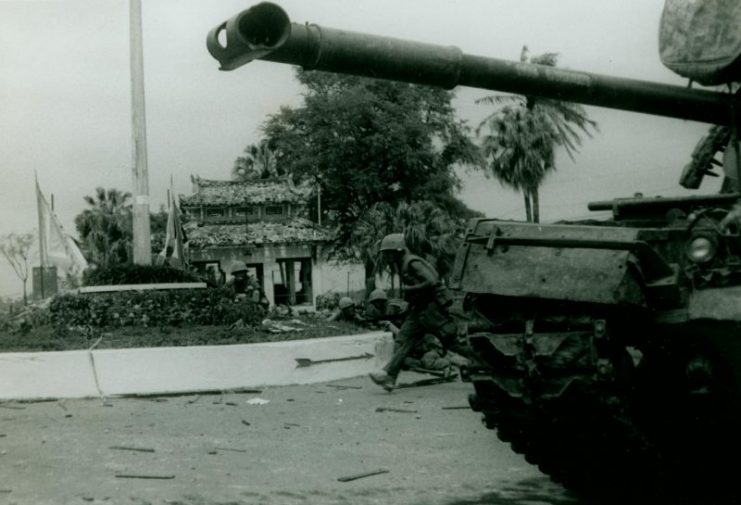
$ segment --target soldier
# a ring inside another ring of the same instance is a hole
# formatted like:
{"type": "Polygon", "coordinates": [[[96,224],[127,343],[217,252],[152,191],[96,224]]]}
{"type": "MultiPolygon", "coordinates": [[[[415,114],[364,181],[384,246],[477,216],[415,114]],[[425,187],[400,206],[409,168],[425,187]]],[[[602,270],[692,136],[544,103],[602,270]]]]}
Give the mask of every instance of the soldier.
{"type": "Polygon", "coordinates": [[[260,304],[266,312],[269,308],[269,302],[257,280],[249,274],[246,264],[237,260],[232,266],[230,270],[232,278],[224,285],[232,290],[236,298],[241,299],[246,299],[249,301],[260,304]]]}
{"type": "Polygon", "coordinates": [[[405,360],[415,346],[419,345],[426,334],[430,333],[436,336],[445,349],[449,349],[465,355],[470,355],[470,349],[457,343],[458,334],[457,326],[448,311],[452,299],[447,289],[442,283],[436,271],[427,261],[411,253],[407,248],[402,234],[390,234],[383,238],[380,249],[382,254],[387,255],[390,263],[395,263],[400,274],[406,300],[409,304],[409,312],[402,324],[397,336],[398,344],[390,361],[385,367],[383,372],[370,374],[371,380],[388,391],[393,390],[399,373],[405,360]]]}
{"type": "Polygon", "coordinates": [[[389,325],[400,326],[409,309],[409,304],[401,299],[395,298],[389,299],[386,293],[383,289],[377,288],[372,291],[369,296],[365,315],[368,322],[374,322],[391,331],[388,327],[389,325]]]}
{"type": "Polygon", "coordinates": [[[350,297],[345,296],[339,300],[338,307],[331,315],[326,318],[328,322],[340,320],[352,322],[358,321],[355,304],[350,297]]]}
{"type": "MultiPolygon", "coordinates": [[[[446,351],[435,336],[427,333],[418,344],[414,346],[403,363],[405,369],[418,369],[418,371],[444,371],[450,375],[453,367],[459,367],[468,363],[467,359],[454,353],[446,351]]],[[[369,294],[366,316],[370,322],[376,321],[386,330],[392,333],[397,347],[399,346],[398,337],[401,325],[409,310],[409,304],[402,299],[388,299],[385,291],[381,289],[376,289],[369,294]]]]}
{"type": "Polygon", "coordinates": [[[449,352],[445,350],[440,342],[434,335],[426,334],[418,346],[411,351],[410,356],[405,359],[404,365],[413,370],[417,369],[422,372],[429,371],[444,371],[447,376],[451,375],[454,368],[458,368],[469,364],[469,360],[453,352],[449,352]]]}

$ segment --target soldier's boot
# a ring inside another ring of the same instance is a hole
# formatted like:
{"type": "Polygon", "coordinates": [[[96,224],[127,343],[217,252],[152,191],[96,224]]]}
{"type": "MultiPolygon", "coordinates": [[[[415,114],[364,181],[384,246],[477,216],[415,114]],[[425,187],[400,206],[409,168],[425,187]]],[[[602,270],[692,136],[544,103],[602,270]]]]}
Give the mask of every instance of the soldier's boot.
{"type": "Polygon", "coordinates": [[[385,390],[390,393],[395,388],[396,377],[389,375],[385,372],[379,372],[377,373],[370,373],[369,376],[372,381],[376,384],[380,386],[385,390]]]}

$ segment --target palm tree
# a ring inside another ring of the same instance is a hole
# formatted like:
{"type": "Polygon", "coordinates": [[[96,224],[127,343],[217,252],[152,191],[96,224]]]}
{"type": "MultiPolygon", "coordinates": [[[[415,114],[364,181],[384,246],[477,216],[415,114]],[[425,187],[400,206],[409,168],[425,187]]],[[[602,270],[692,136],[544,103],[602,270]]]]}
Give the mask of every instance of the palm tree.
{"type": "MultiPolygon", "coordinates": [[[[555,170],[555,149],[562,146],[572,160],[581,143],[580,131],[591,137],[591,130],[598,130],[597,123],[589,118],[584,108],[577,104],[527,96],[488,96],[476,102],[502,106],[481,122],[477,130],[478,135],[487,126],[489,132],[482,138],[482,149],[493,175],[505,185],[524,193],[526,216],[528,221],[540,222],[539,188],[547,174],[555,170]]],[[[530,59],[530,63],[548,66],[556,66],[557,53],[546,53],[530,59]]],[[[523,46],[521,62],[528,62],[527,46],[523,46]]]]}
{"type": "Polygon", "coordinates": [[[84,200],[91,207],[76,216],[75,223],[80,239],[83,250],[87,253],[88,259],[99,266],[109,266],[113,264],[125,263],[129,259],[132,239],[131,224],[131,194],[114,189],[106,190],[98,186],[94,196],[85,196],[84,200]]]}
{"type": "Polygon", "coordinates": [[[265,179],[282,175],[277,162],[277,152],[271,148],[264,139],[261,143],[248,145],[243,151],[243,155],[237,158],[232,169],[232,176],[234,180],[243,180],[265,179]]]}

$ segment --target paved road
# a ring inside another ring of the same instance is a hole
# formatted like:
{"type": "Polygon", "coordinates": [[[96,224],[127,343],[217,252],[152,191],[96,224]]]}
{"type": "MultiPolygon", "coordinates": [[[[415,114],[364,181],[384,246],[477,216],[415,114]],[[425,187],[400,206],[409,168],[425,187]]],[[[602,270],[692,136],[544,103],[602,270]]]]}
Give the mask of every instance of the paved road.
{"type": "MultiPolygon", "coordinates": [[[[0,404],[0,503],[35,504],[235,504],[322,504],[519,505],[579,503],[485,430],[478,414],[466,409],[442,408],[464,406],[471,386],[460,382],[395,391],[390,395],[363,378],[330,383],[265,389],[259,394],[190,395],[166,398],[87,400],[0,404]],[[338,482],[338,478],[381,469],[389,472],[348,482],[338,482]],[[415,412],[376,411],[381,407],[415,412]],[[259,405],[248,403],[257,398],[270,402],[259,405]],[[134,475],[159,478],[125,478],[121,475],[134,475]]],[[[405,374],[401,380],[419,379],[413,374],[405,374]]]]}

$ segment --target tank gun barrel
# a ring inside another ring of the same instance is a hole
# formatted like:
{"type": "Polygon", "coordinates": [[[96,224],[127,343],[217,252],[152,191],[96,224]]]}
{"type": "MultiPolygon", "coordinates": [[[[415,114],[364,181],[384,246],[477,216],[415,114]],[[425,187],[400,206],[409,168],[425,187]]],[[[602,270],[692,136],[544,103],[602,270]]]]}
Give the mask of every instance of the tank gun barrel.
{"type": "Polygon", "coordinates": [[[715,124],[729,124],[732,120],[732,110],[741,106],[739,99],[729,94],[638,80],[621,78],[465,54],[457,47],[422,43],[291,22],[283,9],[275,4],[264,2],[243,11],[211,30],[207,38],[207,47],[212,56],[220,62],[222,70],[233,70],[255,59],[298,65],[307,70],[317,70],[428,85],[449,89],[462,86],[514,93],[715,124]]]}

